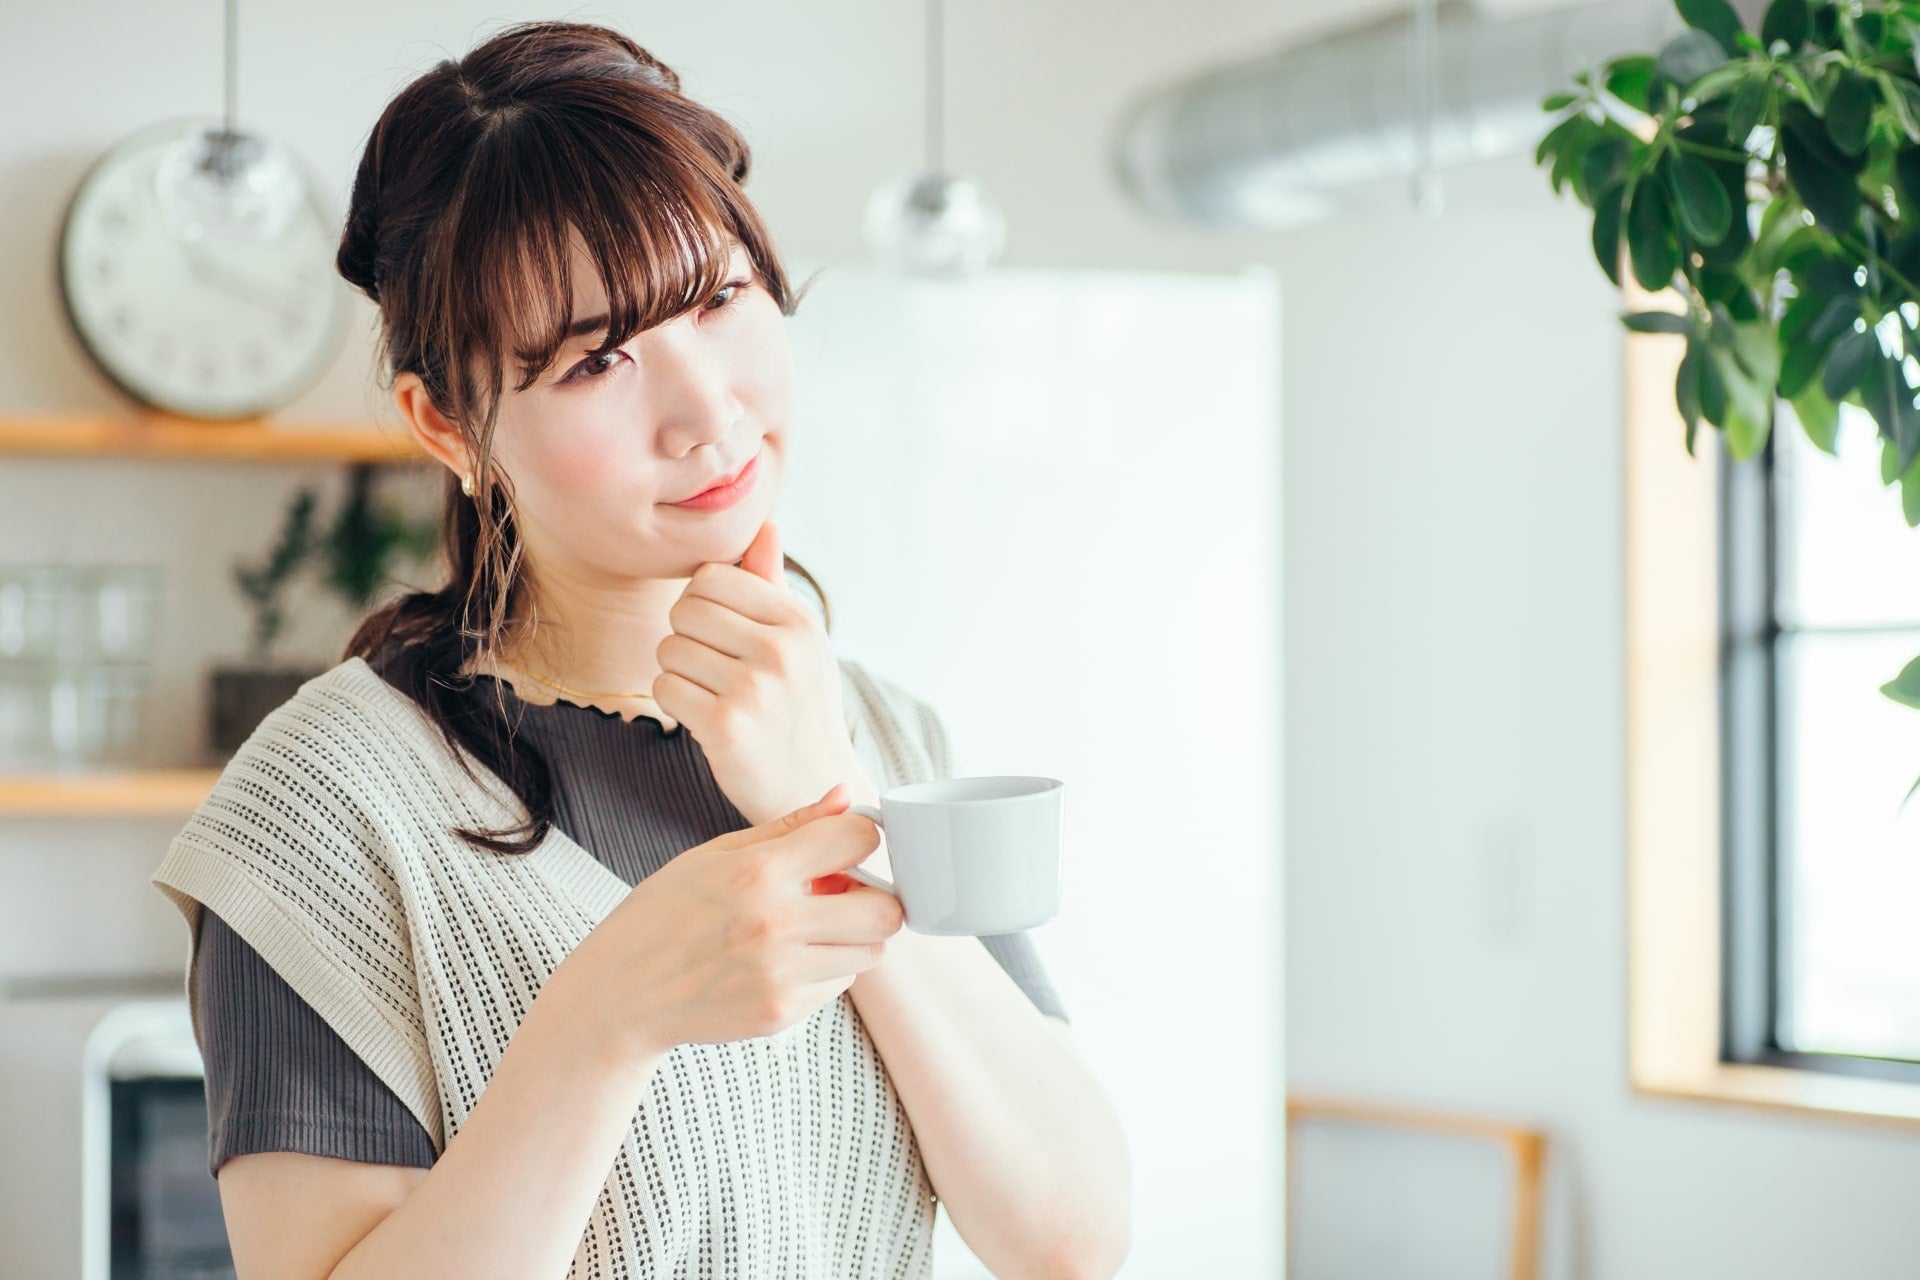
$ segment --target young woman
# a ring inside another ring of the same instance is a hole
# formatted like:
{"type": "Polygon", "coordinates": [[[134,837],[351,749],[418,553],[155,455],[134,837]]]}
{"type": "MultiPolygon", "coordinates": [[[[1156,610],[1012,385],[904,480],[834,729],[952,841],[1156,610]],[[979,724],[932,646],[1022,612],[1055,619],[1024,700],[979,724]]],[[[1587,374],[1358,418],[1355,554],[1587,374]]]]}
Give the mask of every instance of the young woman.
{"type": "Polygon", "coordinates": [[[951,768],[938,716],[910,693],[833,653],[823,592],[782,549],[772,517],[791,449],[791,362],[783,321],[797,306],[768,233],[744,193],[748,148],[722,118],[682,96],[674,73],[622,34],[592,25],[548,21],[515,26],[406,86],[372,129],[355,181],[337,269],[379,305],[391,395],[423,448],[448,469],[443,587],[405,595],[365,620],[340,663],[273,714],[236,757],[154,877],[190,924],[188,985],[207,1069],[211,1159],[242,1280],[384,1277],[926,1277],[936,1195],[979,1258],[1003,1276],[1110,1276],[1127,1250],[1130,1176],[1126,1144],[1026,936],[935,938],[904,931],[897,900],[841,874],[878,850],[878,829],[845,808],[889,785],[951,768]],[[791,591],[789,570],[813,589],[819,609],[791,591]]]}

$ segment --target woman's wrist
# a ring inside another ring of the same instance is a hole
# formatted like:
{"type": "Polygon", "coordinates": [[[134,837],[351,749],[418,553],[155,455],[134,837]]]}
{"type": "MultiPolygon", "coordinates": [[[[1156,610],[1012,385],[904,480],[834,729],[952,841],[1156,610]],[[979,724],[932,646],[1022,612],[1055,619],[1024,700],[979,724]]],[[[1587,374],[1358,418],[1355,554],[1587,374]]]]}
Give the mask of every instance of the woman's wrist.
{"type": "Polygon", "coordinates": [[[574,1060],[591,1063],[610,1073],[648,1076],[673,1046],[636,1019],[609,1019],[606,1010],[592,1005],[589,995],[594,985],[582,980],[583,966],[592,960],[578,948],[559,964],[536,998],[526,1018],[542,1020],[542,1033],[559,1037],[574,1060]]]}

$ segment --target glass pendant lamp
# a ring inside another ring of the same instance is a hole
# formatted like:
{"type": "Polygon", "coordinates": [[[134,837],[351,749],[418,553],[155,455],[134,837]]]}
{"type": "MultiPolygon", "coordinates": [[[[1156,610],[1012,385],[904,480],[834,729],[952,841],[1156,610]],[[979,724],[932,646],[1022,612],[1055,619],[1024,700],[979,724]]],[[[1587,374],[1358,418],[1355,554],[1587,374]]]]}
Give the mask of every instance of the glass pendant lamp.
{"type": "Polygon", "coordinates": [[[927,154],[925,168],[896,177],[881,186],[869,199],[864,226],[865,238],[878,259],[903,274],[936,277],[964,277],[983,271],[997,259],[1005,243],[1005,220],[995,201],[978,181],[944,170],[942,115],[941,0],[927,0],[927,154]]]}
{"type": "Polygon", "coordinates": [[[224,240],[274,241],[281,236],[299,214],[307,193],[293,158],[282,145],[264,137],[239,131],[236,124],[237,70],[237,0],[225,0],[225,110],[221,124],[192,127],[162,155],[154,173],[155,193],[169,225],[185,241],[224,240]]]}

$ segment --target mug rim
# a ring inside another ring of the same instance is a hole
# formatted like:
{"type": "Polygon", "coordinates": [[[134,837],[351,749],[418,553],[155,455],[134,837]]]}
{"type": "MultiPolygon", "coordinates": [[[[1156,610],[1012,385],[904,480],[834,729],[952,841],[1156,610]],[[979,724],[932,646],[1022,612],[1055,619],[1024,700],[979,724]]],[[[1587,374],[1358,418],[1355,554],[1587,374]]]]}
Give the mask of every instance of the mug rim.
{"type": "Polygon", "coordinates": [[[901,784],[880,793],[880,802],[906,806],[945,805],[995,803],[1000,804],[1043,799],[1057,794],[1064,786],[1062,780],[1041,775],[1000,775],[969,775],[962,777],[927,779],[901,784]],[[998,781],[1040,782],[1047,784],[1031,790],[1010,795],[945,797],[941,798],[899,796],[895,793],[919,787],[968,782],[994,782],[998,781]]]}

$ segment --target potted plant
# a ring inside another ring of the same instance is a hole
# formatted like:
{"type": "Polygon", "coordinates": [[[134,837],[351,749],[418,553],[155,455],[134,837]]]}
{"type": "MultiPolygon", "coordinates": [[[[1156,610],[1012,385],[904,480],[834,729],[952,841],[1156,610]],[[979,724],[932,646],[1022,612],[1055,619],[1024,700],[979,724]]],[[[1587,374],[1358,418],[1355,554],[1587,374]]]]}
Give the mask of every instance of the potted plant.
{"type": "Polygon", "coordinates": [[[400,556],[417,558],[431,552],[438,536],[432,521],[410,521],[393,508],[375,503],[372,466],[353,467],[347,493],[331,524],[322,531],[317,525],[318,493],[313,487],[304,487],[291,498],[273,547],[259,563],[234,562],[234,583],[254,609],[250,650],[245,662],[214,667],[211,673],[209,736],[212,750],[222,758],[231,755],[269,712],[292,696],[302,683],[325,670],[311,663],[274,661],[270,651],[285,626],[284,594],[303,566],[315,566],[322,585],[342,598],[353,610],[363,613],[389,578],[391,561],[400,556]]]}
{"type": "MultiPolygon", "coordinates": [[[[1700,421],[1720,430],[1732,458],[1745,461],[1765,447],[1781,401],[1813,445],[1832,455],[1841,402],[1865,409],[1879,427],[1881,483],[1899,486],[1905,521],[1920,526],[1920,240],[1920,0],[1893,0],[1872,8],[1823,0],[1772,0],[1755,34],[1725,0],[1675,0],[1687,28],[1657,51],[1626,54],[1574,77],[1573,86],[1541,104],[1556,120],[1535,153],[1557,193],[1566,187],[1593,212],[1592,247],[1602,269],[1618,285],[1623,262],[1644,289],[1678,291],[1685,311],[1643,311],[1622,316],[1630,331],[1682,334],[1686,344],[1674,387],[1690,456],[1700,421]]],[[[1880,687],[1887,697],[1920,709],[1920,657],[1880,687]]]]}

